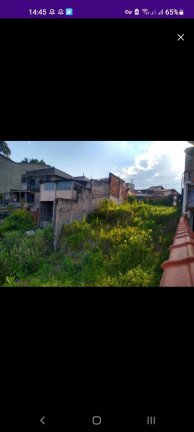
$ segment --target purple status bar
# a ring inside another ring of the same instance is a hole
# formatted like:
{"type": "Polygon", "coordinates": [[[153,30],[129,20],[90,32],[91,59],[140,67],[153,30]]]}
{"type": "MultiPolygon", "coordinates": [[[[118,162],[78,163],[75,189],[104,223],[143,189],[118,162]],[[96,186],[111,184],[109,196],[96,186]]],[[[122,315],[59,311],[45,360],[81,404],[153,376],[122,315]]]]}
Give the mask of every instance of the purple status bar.
{"type": "Polygon", "coordinates": [[[157,0],[157,2],[153,0],[139,0],[137,1],[123,0],[95,0],[19,0],[1,0],[0,5],[0,18],[14,18],[45,19],[54,19],[95,18],[112,18],[135,19],[171,19],[194,18],[194,3],[189,0],[157,0]]]}

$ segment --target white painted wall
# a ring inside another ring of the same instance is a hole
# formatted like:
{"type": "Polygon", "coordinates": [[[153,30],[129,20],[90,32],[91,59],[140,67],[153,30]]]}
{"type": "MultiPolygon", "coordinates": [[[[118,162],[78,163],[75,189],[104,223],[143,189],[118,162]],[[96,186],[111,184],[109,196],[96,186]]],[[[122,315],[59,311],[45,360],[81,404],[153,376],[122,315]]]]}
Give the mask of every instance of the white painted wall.
{"type": "Polygon", "coordinates": [[[49,190],[45,191],[44,188],[44,184],[41,184],[40,191],[40,201],[54,201],[56,197],[57,198],[60,198],[72,200],[77,200],[77,191],[71,190],[56,190],[56,195],[54,190],[49,190]]]}

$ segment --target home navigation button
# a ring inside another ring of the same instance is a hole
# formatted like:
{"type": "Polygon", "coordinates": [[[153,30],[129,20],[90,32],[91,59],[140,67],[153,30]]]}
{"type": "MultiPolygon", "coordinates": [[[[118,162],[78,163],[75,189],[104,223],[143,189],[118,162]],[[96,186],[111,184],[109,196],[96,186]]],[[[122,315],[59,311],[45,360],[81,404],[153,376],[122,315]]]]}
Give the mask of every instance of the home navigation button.
{"type": "Polygon", "coordinates": [[[92,421],[93,424],[96,425],[100,425],[101,423],[101,417],[99,416],[93,416],[92,421]]]}

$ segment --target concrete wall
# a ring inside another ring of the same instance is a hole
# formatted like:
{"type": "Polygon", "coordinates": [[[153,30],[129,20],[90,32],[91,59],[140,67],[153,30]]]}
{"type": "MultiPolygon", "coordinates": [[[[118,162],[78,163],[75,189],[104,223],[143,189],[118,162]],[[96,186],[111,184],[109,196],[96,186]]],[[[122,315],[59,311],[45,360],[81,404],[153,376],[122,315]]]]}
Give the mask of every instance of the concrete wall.
{"type": "Polygon", "coordinates": [[[105,181],[99,180],[91,180],[91,192],[92,198],[104,198],[108,199],[109,197],[109,183],[105,181]]]}
{"type": "MultiPolygon", "coordinates": [[[[41,183],[40,186],[40,201],[53,201],[58,198],[70,200],[77,200],[77,191],[73,189],[74,186],[72,182],[71,189],[69,190],[49,190],[45,190],[45,183],[41,183]]],[[[56,184],[54,186],[56,189],[56,184]]],[[[78,188],[79,190],[79,185],[78,188]]]]}
{"type": "Polygon", "coordinates": [[[40,206],[40,193],[35,193],[35,200],[34,205],[35,209],[39,208],[40,206]]]}
{"type": "Polygon", "coordinates": [[[185,154],[185,171],[187,171],[194,170],[194,147],[189,147],[184,150],[185,154]]]}
{"type": "Polygon", "coordinates": [[[44,169],[49,167],[49,165],[47,165],[43,166],[39,164],[35,164],[17,163],[6,157],[1,154],[0,155],[0,192],[4,193],[5,192],[9,192],[11,188],[12,189],[20,189],[21,181],[21,175],[25,173],[28,170],[44,169]]]}
{"type": "Polygon", "coordinates": [[[21,183],[20,189],[25,191],[26,189],[27,191],[27,183],[21,183]]]}
{"type": "Polygon", "coordinates": [[[71,190],[57,190],[55,196],[55,191],[49,190],[48,191],[42,190],[42,184],[41,186],[41,196],[40,200],[43,202],[44,201],[54,201],[55,198],[58,198],[70,200],[76,200],[77,198],[77,191],[71,190]]]}
{"type": "Polygon", "coordinates": [[[70,224],[75,220],[82,221],[84,215],[88,215],[92,210],[94,204],[92,206],[91,201],[91,191],[85,188],[81,188],[77,193],[77,201],[70,200],[64,199],[59,198],[57,201],[56,210],[55,233],[56,238],[56,242],[58,242],[63,224],[70,224]]]}

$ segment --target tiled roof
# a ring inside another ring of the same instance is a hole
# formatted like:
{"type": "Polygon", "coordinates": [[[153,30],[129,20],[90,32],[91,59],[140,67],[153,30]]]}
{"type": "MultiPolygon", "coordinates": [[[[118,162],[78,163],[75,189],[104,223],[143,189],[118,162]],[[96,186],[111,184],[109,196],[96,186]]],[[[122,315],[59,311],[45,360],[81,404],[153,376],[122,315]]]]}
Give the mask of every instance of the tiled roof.
{"type": "Polygon", "coordinates": [[[186,217],[182,216],[179,223],[177,228],[176,233],[173,239],[173,245],[169,246],[170,252],[169,259],[162,264],[161,267],[164,271],[161,279],[160,286],[163,287],[194,287],[194,233],[189,226],[186,217]]]}
{"type": "Polygon", "coordinates": [[[163,186],[151,186],[153,187],[149,187],[148,190],[156,190],[156,191],[160,190],[164,190],[163,186]]]}

